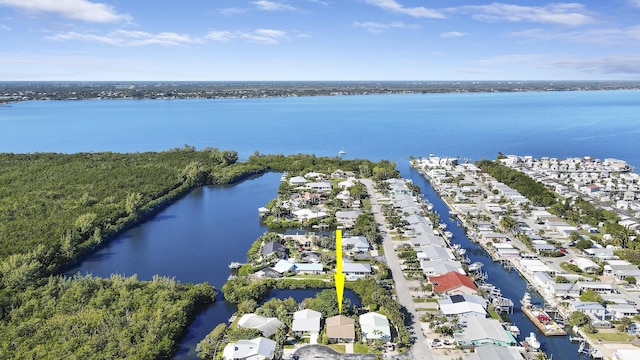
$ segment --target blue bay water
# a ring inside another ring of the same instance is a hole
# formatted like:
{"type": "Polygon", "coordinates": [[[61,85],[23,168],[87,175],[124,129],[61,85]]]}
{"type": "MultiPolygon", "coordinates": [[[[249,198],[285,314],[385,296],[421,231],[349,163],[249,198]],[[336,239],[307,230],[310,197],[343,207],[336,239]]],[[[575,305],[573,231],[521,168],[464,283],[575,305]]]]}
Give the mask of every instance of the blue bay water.
{"type": "Polygon", "coordinates": [[[379,159],[406,162],[409,155],[419,156],[430,153],[474,159],[493,158],[499,153],[558,157],[585,156],[622,158],[638,166],[640,161],[637,139],[640,134],[640,91],[595,91],[579,92],[485,93],[461,94],[386,95],[249,99],[183,100],[139,100],[28,102],[14,104],[9,108],[0,108],[0,152],[160,151],[189,144],[200,148],[208,146],[237,150],[243,159],[257,150],[263,153],[314,153],[318,155],[334,156],[343,146],[349,157],[379,159]]]}
{"type": "MultiPolygon", "coordinates": [[[[397,162],[403,176],[425,185],[408,166],[408,157],[433,154],[473,159],[494,158],[498,153],[556,157],[593,156],[597,158],[616,157],[640,167],[640,149],[637,144],[640,127],[640,91],[588,92],[495,93],[475,94],[381,95],[366,96],[211,100],[142,100],[27,102],[0,109],[0,152],[13,152],[160,151],[189,144],[200,148],[208,146],[237,150],[244,159],[257,150],[263,153],[313,153],[333,157],[343,147],[349,158],[389,159],[397,162]]],[[[235,186],[199,188],[166,209],[152,220],[123,234],[70,271],[106,276],[111,273],[137,274],[140,279],[150,279],[155,273],[186,282],[208,282],[219,288],[227,278],[229,261],[244,260],[250,244],[267,229],[258,222],[256,209],[275,196],[279,174],[267,174],[235,186]]],[[[216,303],[207,309],[192,323],[175,356],[180,359],[194,358],[195,345],[218,323],[225,321],[235,308],[219,295],[216,303]]],[[[492,267],[491,282],[518,284],[504,290],[517,301],[524,285],[518,276],[492,267]]],[[[557,356],[575,358],[575,350],[560,340],[547,338],[545,347],[557,356]]],[[[486,262],[481,252],[470,251],[472,259],[486,262]]],[[[443,219],[447,218],[444,208],[439,210],[443,219]]]]}

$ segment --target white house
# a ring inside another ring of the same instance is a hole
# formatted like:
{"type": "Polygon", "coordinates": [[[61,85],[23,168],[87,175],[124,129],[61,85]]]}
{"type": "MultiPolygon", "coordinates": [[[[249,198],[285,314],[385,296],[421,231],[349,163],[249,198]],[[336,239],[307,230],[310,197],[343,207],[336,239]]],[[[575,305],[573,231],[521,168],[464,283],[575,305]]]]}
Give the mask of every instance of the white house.
{"type": "Polygon", "coordinates": [[[351,237],[347,237],[342,239],[342,245],[343,249],[353,249],[359,252],[368,252],[370,245],[366,237],[362,236],[353,236],[351,237]]]}
{"type": "Polygon", "coordinates": [[[262,332],[263,335],[268,337],[275,334],[277,329],[284,325],[276,318],[264,317],[252,313],[250,314],[246,314],[241,317],[237,324],[240,327],[245,328],[256,329],[262,332]]]}
{"type": "Polygon", "coordinates": [[[293,313],[292,331],[295,333],[302,334],[306,333],[313,334],[319,334],[321,326],[322,313],[309,309],[304,309],[293,313]]]}
{"type": "Polygon", "coordinates": [[[448,318],[456,316],[461,319],[471,317],[481,317],[483,318],[487,316],[487,302],[483,297],[475,295],[461,294],[456,295],[452,295],[446,298],[438,299],[438,302],[441,312],[448,318]]]}
{"type": "Polygon", "coordinates": [[[607,311],[611,314],[613,318],[619,320],[625,317],[632,318],[639,313],[633,305],[629,304],[607,304],[606,307],[607,311]]]}
{"type": "Polygon", "coordinates": [[[359,320],[363,338],[369,340],[377,340],[375,339],[390,340],[391,338],[391,332],[389,322],[386,316],[375,312],[368,312],[370,313],[363,314],[359,316],[359,320]]]}
{"type": "Polygon", "coordinates": [[[228,360],[244,359],[245,360],[254,360],[273,359],[276,347],[276,342],[272,340],[262,337],[261,337],[250,340],[240,340],[236,343],[230,343],[223,349],[223,359],[228,360]]]}

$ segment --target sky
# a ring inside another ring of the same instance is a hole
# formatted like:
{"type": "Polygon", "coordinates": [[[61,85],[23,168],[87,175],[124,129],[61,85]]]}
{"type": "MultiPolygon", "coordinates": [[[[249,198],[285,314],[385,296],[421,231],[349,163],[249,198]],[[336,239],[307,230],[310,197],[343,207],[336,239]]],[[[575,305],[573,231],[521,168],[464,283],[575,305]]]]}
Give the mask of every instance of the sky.
{"type": "Polygon", "coordinates": [[[509,80],[640,80],[640,0],[531,1],[523,0],[181,0],[0,0],[0,81],[191,81],[400,80],[404,81],[509,80]]]}

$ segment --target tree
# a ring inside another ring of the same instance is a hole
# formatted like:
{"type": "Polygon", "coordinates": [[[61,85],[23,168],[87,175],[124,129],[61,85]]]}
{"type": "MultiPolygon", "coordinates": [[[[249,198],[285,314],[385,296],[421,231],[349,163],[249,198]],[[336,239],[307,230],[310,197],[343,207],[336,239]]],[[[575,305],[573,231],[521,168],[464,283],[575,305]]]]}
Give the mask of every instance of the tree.
{"type": "Polygon", "coordinates": [[[518,227],[518,222],[514,219],[508,215],[504,215],[500,220],[500,225],[505,231],[510,232],[511,232],[518,227]]]}
{"type": "Polygon", "coordinates": [[[581,250],[583,250],[591,248],[593,246],[593,242],[591,240],[585,239],[580,239],[575,245],[575,247],[581,250]]]}
{"type": "Polygon", "coordinates": [[[556,283],[569,283],[569,280],[565,277],[560,275],[556,275],[554,279],[556,283]]]}
{"type": "Polygon", "coordinates": [[[135,192],[136,193],[131,193],[127,194],[125,202],[125,210],[128,215],[132,215],[136,213],[140,208],[142,204],[142,194],[135,192]]]}
{"type": "Polygon", "coordinates": [[[583,291],[581,295],[580,296],[580,300],[584,302],[596,302],[600,303],[604,302],[602,296],[595,291],[591,289],[586,289],[588,290],[583,291]]]}
{"type": "Polygon", "coordinates": [[[569,324],[573,326],[576,326],[581,327],[587,324],[590,324],[591,320],[591,318],[586,314],[579,311],[575,311],[570,314],[569,319],[569,324]]]}
{"type": "Polygon", "coordinates": [[[212,359],[221,340],[222,340],[227,329],[227,325],[224,323],[220,323],[201,341],[197,345],[196,350],[198,358],[203,359],[212,359]]]}
{"type": "Polygon", "coordinates": [[[86,234],[89,230],[93,229],[93,227],[95,223],[97,218],[97,214],[93,213],[87,213],[79,216],[76,220],[74,224],[77,227],[81,234],[86,234]]]}
{"type": "Polygon", "coordinates": [[[628,276],[627,278],[626,276],[624,280],[628,283],[631,284],[635,284],[637,283],[637,279],[633,276],[628,276]]]}

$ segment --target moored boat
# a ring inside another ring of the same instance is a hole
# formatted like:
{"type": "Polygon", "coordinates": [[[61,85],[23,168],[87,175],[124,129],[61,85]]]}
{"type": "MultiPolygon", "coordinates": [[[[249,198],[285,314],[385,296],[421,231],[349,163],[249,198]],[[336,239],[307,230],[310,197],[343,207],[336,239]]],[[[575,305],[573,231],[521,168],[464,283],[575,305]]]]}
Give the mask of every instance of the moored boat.
{"type": "Polygon", "coordinates": [[[529,348],[534,351],[538,351],[540,349],[541,345],[536,336],[534,332],[530,332],[529,336],[525,338],[525,341],[529,348]]]}

